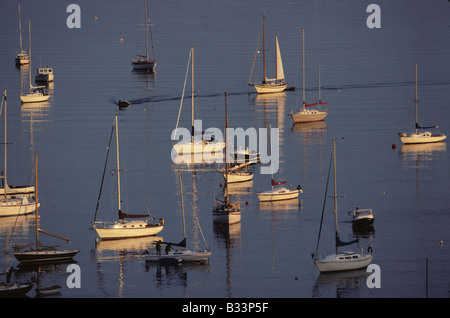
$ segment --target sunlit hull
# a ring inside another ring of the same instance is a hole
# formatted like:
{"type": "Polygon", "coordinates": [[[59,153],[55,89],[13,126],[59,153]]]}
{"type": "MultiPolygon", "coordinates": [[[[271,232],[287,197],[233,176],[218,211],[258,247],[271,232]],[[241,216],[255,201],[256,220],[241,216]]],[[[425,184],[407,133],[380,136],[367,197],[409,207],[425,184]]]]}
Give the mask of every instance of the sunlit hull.
{"type": "Polygon", "coordinates": [[[249,181],[253,179],[253,173],[249,172],[231,172],[233,173],[228,173],[228,175],[225,173],[222,174],[225,180],[226,178],[228,182],[229,183],[235,183],[249,181]]]}
{"type": "Polygon", "coordinates": [[[371,263],[372,259],[372,255],[363,255],[351,252],[345,253],[333,254],[326,256],[324,260],[315,259],[314,261],[317,267],[320,272],[328,272],[343,271],[360,269],[367,267],[371,263]]]}
{"type": "Polygon", "coordinates": [[[325,111],[311,110],[304,109],[306,110],[302,110],[297,113],[292,113],[290,114],[295,124],[296,123],[315,122],[324,120],[325,118],[328,114],[329,113],[325,111]]]}
{"type": "Polygon", "coordinates": [[[256,90],[258,94],[275,93],[281,92],[285,90],[287,86],[287,84],[254,84],[253,86],[256,90]]]}
{"type": "Polygon", "coordinates": [[[20,98],[23,104],[24,103],[40,102],[47,101],[50,97],[50,95],[45,95],[41,93],[28,93],[30,94],[20,96],[20,98]]]}
{"type": "MultiPolygon", "coordinates": [[[[32,213],[36,210],[36,202],[30,201],[25,197],[19,197],[17,198],[10,198],[5,201],[0,201],[0,217],[11,216],[23,215],[27,214],[32,213]]],[[[38,208],[40,205],[40,203],[37,203],[38,208]]]]}
{"type": "Polygon", "coordinates": [[[163,224],[155,225],[150,225],[144,221],[132,221],[127,223],[118,222],[108,225],[103,223],[102,222],[103,226],[98,225],[94,226],[94,228],[99,236],[103,240],[113,240],[131,238],[135,238],[155,235],[163,230],[163,224]]]}
{"type": "Polygon", "coordinates": [[[263,192],[257,194],[258,197],[261,202],[271,201],[275,201],[293,199],[298,197],[300,191],[298,190],[291,190],[284,188],[278,188],[280,189],[276,189],[263,192]]]}
{"type": "MultiPolygon", "coordinates": [[[[35,189],[35,187],[33,186],[13,186],[9,185],[6,194],[10,195],[27,194],[34,193],[35,189]]],[[[4,195],[5,194],[5,190],[4,188],[0,188],[0,195],[4,195]]]]}
{"type": "Polygon", "coordinates": [[[408,136],[408,135],[404,134],[400,134],[400,140],[405,144],[413,144],[430,143],[439,142],[444,140],[448,137],[445,135],[440,134],[434,135],[429,132],[424,132],[422,133],[415,133],[408,136]]]}

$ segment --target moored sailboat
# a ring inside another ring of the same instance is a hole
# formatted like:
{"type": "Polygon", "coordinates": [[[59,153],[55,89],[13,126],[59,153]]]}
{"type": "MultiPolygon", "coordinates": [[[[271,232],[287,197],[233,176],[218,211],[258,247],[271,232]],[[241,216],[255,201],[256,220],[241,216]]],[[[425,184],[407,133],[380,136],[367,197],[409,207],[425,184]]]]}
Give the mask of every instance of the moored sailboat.
{"type": "Polygon", "coordinates": [[[420,126],[418,122],[417,89],[417,62],[415,65],[415,131],[409,134],[408,133],[400,132],[398,134],[401,141],[405,144],[415,144],[432,143],[439,142],[444,140],[448,137],[443,134],[438,132],[434,133],[429,131],[423,131],[426,129],[438,128],[438,126],[434,126],[424,127],[420,126]]]}
{"type": "Polygon", "coordinates": [[[358,242],[358,239],[348,242],[344,242],[340,240],[338,232],[338,225],[337,216],[338,212],[337,207],[337,197],[336,174],[336,150],[335,139],[333,139],[333,151],[332,156],[333,160],[334,180],[334,211],[333,211],[335,218],[335,254],[330,254],[323,258],[317,254],[321,232],[325,205],[327,194],[329,177],[331,169],[331,159],[328,173],[327,182],[320,226],[316,249],[314,256],[314,261],[317,267],[320,272],[330,272],[351,270],[363,268],[367,267],[372,262],[372,255],[368,254],[358,253],[350,251],[345,251],[339,252],[338,247],[352,244],[358,242]]]}
{"type": "Polygon", "coordinates": [[[182,262],[204,262],[208,260],[212,253],[207,247],[205,250],[194,251],[187,249],[186,236],[186,229],[184,207],[184,203],[182,187],[182,180],[181,171],[179,171],[180,194],[181,198],[182,211],[183,227],[183,231],[184,237],[182,241],[178,243],[164,242],[159,242],[156,244],[165,244],[169,246],[167,250],[166,254],[162,254],[158,251],[155,253],[150,253],[146,255],[145,260],[151,262],[172,263],[176,264],[182,262]],[[178,249],[171,249],[172,245],[173,246],[181,247],[178,249]]]}
{"type": "Polygon", "coordinates": [[[150,214],[129,214],[122,211],[120,171],[119,152],[119,145],[118,122],[117,115],[115,115],[114,122],[111,132],[107,153],[103,174],[102,181],[100,188],[92,229],[94,229],[102,240],[109,240],[131,238],[150,236],[154,235],[162,231],[164,224],[163,218],[158,221],[150,217],[150,214]],[[119,220],[115,222],[105,222],[96,220],[97,216],[102,192],[103,182],[107,164],[111,142],[114,130],[115,130],[116,142],[117,181],[118,211],[119,220]],[[128,222],[127,219],[134,219],[128,222]]]}
{"type": "Polygon", "coordinates": [[[148,41],[148,27],[151,23],[148,23],[148,11],[147,0],[145,0],[145,21],[144,25],[145,29],[146,51],[145,55],[137,55],[136,58],[131,60],[131,62],[133,69],[140,70],[146,70],[152,72],[154,72],[156,65],[156,61],[154,52],[153,47],[153,40],[152,42],[152,46],[153,58],[152,60],[149,56],[148,41]]]}
{"type": "MultiPolygon", "coordinates": [[[[253,86],[259,94],[270,93],[275,93],[284,91],[287,87],[287,82],[286,84],[280,49],[277,34],[275,37],[275,52],[276,78],[270,79],[266,77],[266,65],[265,61],[266,57],[265,42],[265,15],[263,15],[263,80],[259,84],[254,83],[249,80],[249,86],[253,86]]],[[[250,78],[251,80],[252,74],[251,72],[250,78]]],[[[256,53],[255,56],[256,59],[256,53]]]]}
{"type": "MultiPolygon", "coordinates": [[[[66,241],[60,245],[71,242],[69,241],[71,240],[58,235],[39,228],[38,204],[36,203],[36,226],[35,225],[36,233],[36,238],[35,249],[30,249],[30,250],[21,252],[20,249],[30,246],[32,244],[25,246],[16,246],[13,254],[19,262],[23,263],[42,262],[49,262],[70,260],[80,251],[77,249],[71,249],[61,250],[55,249],[55,246],[47,246],[43,244],[39,241],[39,233],[41,233],[66,241]]],[[[38,174],[37,163],[38,157],[36,154],[36,169],[35,173],[36,179],[36,201],[37,203],[38,197],[38,193],[37,189],[38,181],[38,174]]]]}
{"type": "Polygon", "coordinates": [[[303,49],[302,62],[303,92],[302,108],[296,113],[290,113],[294,123],[300,123],[322,121],[328,114],[328,110],[324,111],[317,109],[309,108],[318,105],[327,104],[320,101],[320,67],[319,70],[319,102],[308,104],[306,103],[305,94],[305,64],[304,41],[304,29],[302,29],[303,49]]]}

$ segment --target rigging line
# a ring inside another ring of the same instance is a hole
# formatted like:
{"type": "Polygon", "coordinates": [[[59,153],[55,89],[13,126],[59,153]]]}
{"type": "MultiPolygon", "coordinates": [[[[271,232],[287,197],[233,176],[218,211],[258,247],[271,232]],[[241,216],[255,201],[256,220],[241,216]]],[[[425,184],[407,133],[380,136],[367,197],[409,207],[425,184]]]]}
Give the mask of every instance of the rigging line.
{"type": "Polygon", "coordinates": [[[101,197],[104,180],[106,170],[107,166],[107,163],[109,155],[109,150],[110,152],[112,138],[115,126],[114,122],[111,130],[109,142],[107,150],[106,158],[102,177],[101,184],[98,197],[93,223],[96,221],[96,217],[97,217],[100,200],[101,197]]]}
{"type": "Polygon", "coordinates": [[[185,91],[187,79],[188,74],[189,70],[190,63],[192,51],[192,47],[189,55],[188,62],[185,77],[185,78],[182,95],[181,98],[179,110],[176,127],[174,133],[172,137],[172,139],[176,136],[176,132],[178,127],[181,110],[184,98],[185,91]]]}
{"type": "Polygon", "coordinates": [[[252,75],[254,68],[256,57],[258,51],[260,39],[260,37],[262,30],[262,23],[261,25],[258,37],[257,46],[255,51],[254,58],[253,62],[250,76],[249,80],[249,84],[251,81],[252,75]]]}
{"type": "Polygon", "coordinates": [[[324,213],[327,195],[331,168],[332,160],[334,155],[334,151],[330,157],[330,160],[328,172],[327,181],[326,186],[324,199],[321,217],[321,219],[318,237],[315,254],[316,256],[317,254],[319,243],[321,232],[323,220],[324,213]]]}

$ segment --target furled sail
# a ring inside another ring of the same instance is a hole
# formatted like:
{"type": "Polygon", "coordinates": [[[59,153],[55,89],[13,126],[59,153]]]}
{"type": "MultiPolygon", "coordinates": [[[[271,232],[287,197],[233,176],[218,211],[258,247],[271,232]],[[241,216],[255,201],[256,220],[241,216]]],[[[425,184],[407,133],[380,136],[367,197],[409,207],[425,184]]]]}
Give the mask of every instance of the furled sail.
{"type": "Polygon", "coordinates": [[[118,215],[119,213],[119,219],[121,220],[127,218],[142,218],[149,217],[149,215],[147,214],[129,214],[125,213],[120,210],[119,209],[118,215]]]}
{"type": "Polygon", "coordinates": [[[418,129],[428,129],[437,128],[440,126],[435,126],[437,125],[433,126],[423,127],[421,126],[416,122],[415,126],[417,130],[418,129]]]}
{"type": "Polygon", "coordinates": [[[356,239],[348,242],[344,242],[340,240],[338,232],[336,230],[336,244],[337,248],[339,246],[345,246],[353,244],[358,242],[360,240],[356,239]]]}

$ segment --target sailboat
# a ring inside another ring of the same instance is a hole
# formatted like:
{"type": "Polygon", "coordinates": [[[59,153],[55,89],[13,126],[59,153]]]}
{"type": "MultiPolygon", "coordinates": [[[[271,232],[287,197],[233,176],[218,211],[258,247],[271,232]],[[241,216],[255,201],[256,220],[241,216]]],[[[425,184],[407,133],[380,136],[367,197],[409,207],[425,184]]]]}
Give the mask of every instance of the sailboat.
{"type": "MultiPolygon", "coordinates": [[[[34,186],[30,185],[19,185],[15,186],[7,184],[7,90],[5,89],[2,100],[2,106],[0,112],[2,112],[4,104],[4,172],[4,176],[1,176],[0,178],[3,178],[3,186],[0,190],[0,195],[4,194],[9,195],[31,194],[34,193],[34,186]]],[[[33,202],[30,202],[31,206],[34,206],[33,202]]],[[[33,208],[31,208],[32,212],[34,212],[33,208]]]]}
{"type": "Polygon", "coordinates": [[[21,22],[20,5],[18,6],[19,10],[19,42],[20,46],[19,51],[15,59],[15,62],[17,66],[25,65],[30,63],[30,59],[25,50],[23,50],[22,45],[22,35],[21,22]]]}
{"type": "Polygon", "coordinates": [[[154,219],[149,220],[150,214],[128,214],[123,212],[121,208],[121,188],[120,173],[119,150],[118,119],[116,114],[111,132],[103,174],[92,229],[95,229],[97,233],[102,240],[109,240],[141,237],[154,235],[162,231],[164,224],[164,220],[160,219],[158,222],[154,219]],[[96,221],[97,217],[105,173],[109,154],[110,146],[114,130],[115,128],[116,144],[117,181],[118,209],[119,221],[113,222],[104,222],[96,221]],[[140,220],[127,221],[126,219],[134,219],[139,218],[140,220]],[[142,220],[144,218],[148,218],[146,220],[142,220]]]}
{"type": "Polygon", "coordinates": [[[205,154],[210,153],[213,151],[217,152],[218,151],[222,152],[225,145],[224,141],[215,140],[214,137],[207,138],[207,136],[204,136],[202,131],[200,138],[195,138],[196,134],[194,131],[194,62],[194,47],[192,46],[190,51],[186,73],[186,76],[182,95],[176,127],[174,132],[173,137],[176,136],[183,100],[187,76],[189,68],[190,63],[192,63],[191,68],[191,137],[189,141],[184,139],[176,143],[173,143],[173,149],[179,154],[184,154],[182,155],[190,154],[201,153],[205,152],[205,154]]]}
{"type": "Polygon", "coordinates": [[[192,251],[187,249],[186,238],[186,230],[184,208],[184,204],[182,186],[182,180],[181,171],[179,171],[180,192],[182,208],[183,230],[184,237],[182,241],[178,243],[164,242],[158,242],[161,244],[165,244],[170,246],[176,246],[181,248],[179,249],[172,249],[168,250],[166,254],[154,253],[156,254],[147,254],[144,260],[151,262],[173,263],[188,262],[204,262],[208,260],[212,253],[209,249],[198,251],[192,251]]]}
{"type": "Polygon", "coordinates": [[[46,246],[39,241],[39,232],[65,241],[63,244],[69,243],[71,240],[58,235],[39,228],[39,223],[38,206],[37,202],[38,198],[37,184],[38,186],[38,172],[37,165],[38,157],[36,154],[36,166],[35,170],[36,186],[36,214],[35,212],[36,220],[36,241],[35,248],[27,251],[20,252],[19,250],[29,246],[33,244],[25,246],[16,246],[13,254],[19,262],[23,263],[40,262],[58,261],[71,260],[79,251],[78,249],[72,250],[73,249],[59,250],[55,249],[56,246],[46,246]]]}
{"type": "MultiPolygon", "coordinates": [[[[252,83],[249,79],[249,86],[253,86],[259,94],[268,93],[275,93],[284,91],[287,87],[284,74],[283,66],[279,44],[277,34],[275,37],[275,48],[276,72],[276,79],[270,79],[266,77],[266,73],[265,60],[266,59],[265,52],[266,54],[265,45],[265,15],[263,15],[263,79],[261,83],[259,84],[252,83]]],[[[251,80],[253,71],[253,67],[250,77],[251,80]]],[[[256,59],[256,53],[255,56],[256,59]]]]}
{"type": "Polygon", "coordinates": [[[228,164],[228,169],[224,168],[220,170],[218,170],[222,175],[225,180],[228,180],[228,183],[233,183],[244,182],[249,181],[253,179],[253,172],[249,171],[249,167],[252,163],[245,163],[237,164],[232,167],[228,164]]]}
{"type": "MultiPolygon", "coordinates": [[[[148,41],[148,26],[150,25],[148,22],[149,18],[148,17],[148,13],[147,0],[145,0],[145,24],[144,22],[145,29],[146,51],[145,55],[137,55],[136,58],[131,60],[131,62],[133,69],[140,70],[147,70],[153,73],[156,66],[156,62],[155,55],[153,49],[153,43],[152,45],[153,59],[149,58],[148,41]]],[[[151,29],[150,32],[151,34],[151,29]]]]}
{"type": "MultiPolygon", "coordinates": [[[[272,188],[269,190],[263,192],[257,193],[258,199],[262,202],[271,201],[275,201],[293,199],[297,198],[299,195],[299,193],[304,193],[299,184],[296,189],[292,188],[287,188],[280,185],[286,184],[288,181],[275,182],[273,178],[273,174],[272,172],[271,182],[272,188]]],[[[270,127],[271,130],[271,124],[270,127]]]]}
{"type": "Polygon", "coordinates": [[[324,111],[317,109],[312,109],[308,108],[318,105],[326,104],[321,101],[320,96],[320,67],[319,70],[319,102],[311,104],[307,104],[305,98],[305,64],[304,41],[304,29],[302,29],[303,52],[302,57],[302,62],[303,92],[303,96],[302,107],[298,113],[290,113],[294,123],[300,123],[309,122],[322,121],[328,114],[328,110],[324,111]]]}
{"type": "Polygon", "coordinates": [[[417,91],[417,62],[415,65],[415,131],[409,134],[400,132],[398,134],[401,141],[405,144],[413,144],[430,143],[439,142],[444,140],[448,137],[446,135],[439,133],[433,133],[429,131],[422,131],[425,129],[438,128],[438,126],[423,127],[418,124],[417,91]]]}
{"type": "Polygon", "coordinates": [[[344,242],[340,240],[338,232],[338,225],[337,216],[338,212],[337,207],[337,197],[336,174],[336,146],[335,139],[333,139],[333,151],[332,155],[333,159],[334,181],[334,205],[335,227],[335,253],[328,255],[324,258],[319,257],[317,253],[321,232],[324,211],[327,194],[329,176],[331,169],[331,159],[330,163],[327,181],[327,185],[325,191],[325,195],[320,226],[316,249],[314,256],[314,261],[317,267],[320,272],[330,272],[351,270],[365,268],[372,262],[372,255],[347,251],[339,252],[338,247],[352,244],[358,242],[358,239],[348,242],[344,242]]]}
{"type": "Polygon", "coordinates": [[[33,86],[31,82],[31,23],[29,19],[29,45],[30,57],[29,78],[29,85],[30,89],[29,93],[25,94],[21,94],[20,98],[22,102],[23,103],[40,102],[47,101],[50,97],[50,96],[45,90],[45,86],[33,86]]]}
{"type": "MultiPolygon", "coordinates": [[[[228,146],[226,147],[225,162],[225,181],[224,194],[223,199],[216,197],[215,204],[213,210],[213,222],[221,224],[234,224],[240,222],[241,218],[240,205],[234,203],[230,201],[229,195],[228,182],[229,184],[228,161],[229,157],[228,150],[228,146]]],[[[225,110],[226,126],[225,130],[226,136],[226,145],[228,145],[228,126],[227,103],[227,94],[225,91],[225,110]]]]}

